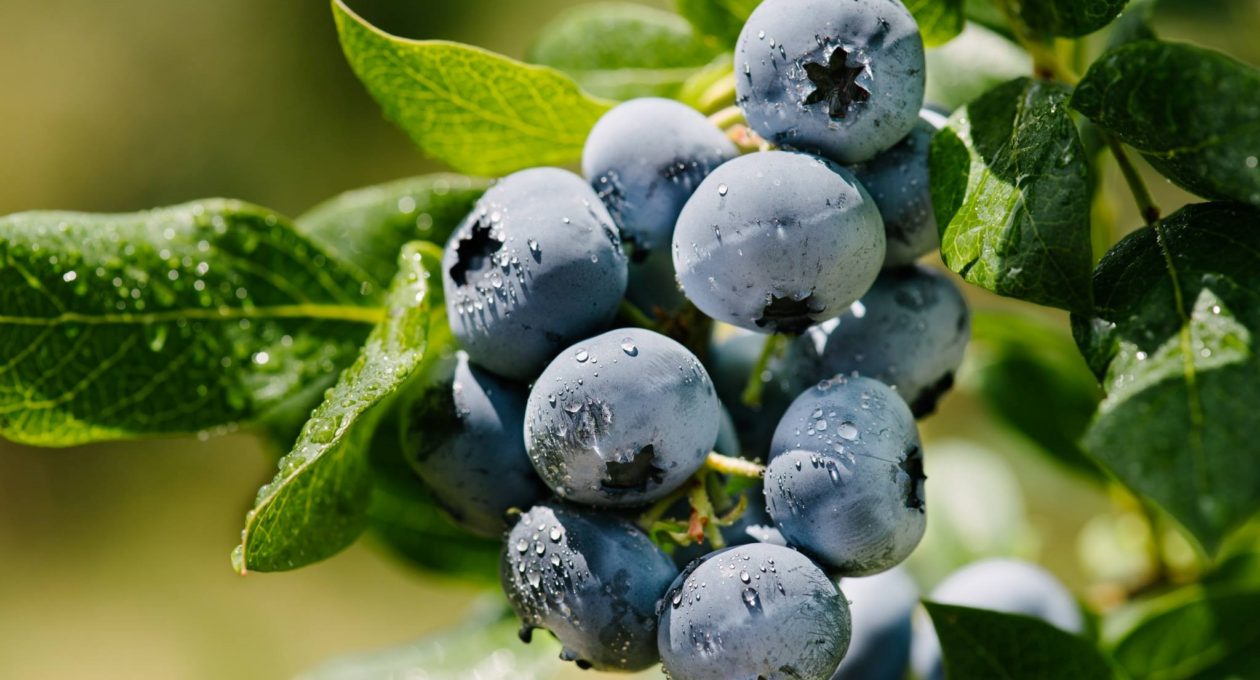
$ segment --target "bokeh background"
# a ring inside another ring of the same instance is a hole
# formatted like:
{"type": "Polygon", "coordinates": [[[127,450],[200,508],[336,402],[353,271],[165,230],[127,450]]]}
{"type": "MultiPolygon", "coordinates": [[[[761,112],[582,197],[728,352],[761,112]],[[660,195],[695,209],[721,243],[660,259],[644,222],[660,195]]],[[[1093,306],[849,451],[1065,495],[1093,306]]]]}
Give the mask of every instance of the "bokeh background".
{"type": "MultiPolygon", "coordinates": [[[[246,433],[207,440],[160,440],[41,451],[0,442],[0,678],[284,678],[336,656],[397,644],[457,625],[484,595],[470,586],[421,574],[364,544],[322,564],[293,573],[237,577],[227,560],[256,487],[272,475],[275,457],[246,433]]],[[[0,214],[42,208],[127,211],[212,196],[240,197],[294,215],[341,190],[437,169],[419,156],[403,134],[384,121],[343,61],[326,1],[320,0],[0,0],[0,214]]],[[[979,554],[1018,554],[1041,560],[1092,601],[1107,603],[1111,589],[1144,575],[1145,527],[1135,509],[1038,454],[1031,444],[993,422],[969,389],[966,370],[960,388],[924,426],[934,506],[932,535],[913,567],[925,584],[979,554]]],[[[469,41],[515,57],[523,54],[536,28],[576,0],[350,0],[367,19],[399,35],[469,41]]],[[[1213,46],[1254,65],[1260,62],[1260,5],[1251,0],[1167,0],[1156,18],[1161,34],[1213,46]]],[[[1138,222],[1113,167],[1102,179],[1114,207],[1099,214],[1118,234],[1138,222]]],[[[1188,199],[1149,173],[1159,198],[1171,209],[1188,199]]],[[[976,307],[989,310],[1003,303],[976,295],[976,307]]],[[[1175,563],[1179,553],[1175,539],[1167,549],[1175,563]]]]}

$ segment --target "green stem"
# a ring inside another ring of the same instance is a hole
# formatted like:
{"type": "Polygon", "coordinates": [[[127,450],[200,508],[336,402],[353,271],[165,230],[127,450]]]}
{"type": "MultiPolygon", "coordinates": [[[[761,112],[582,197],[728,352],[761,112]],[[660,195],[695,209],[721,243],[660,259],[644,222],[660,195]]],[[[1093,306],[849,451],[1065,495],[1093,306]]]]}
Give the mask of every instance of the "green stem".
{"type": "Polygon", "coordinates": [[[741,396],[741,400],[744,405],[754,409],[760,407],[762,400],[762,394],[765,382],[763,378],[771,359],[779,352],[782,336],[777,334],[771,334],[766,338],[761,351],[748,378],[745,388],[741,396]]]}
{"type": "Polygon", "coordinates": [[[733,73],[717,81],[702,93],[697,102],[697,107],[702,113],[709,114],[734,103],[736,98],[736,81],[733,73]]]}
{"type": "Polygon", "coordinates": [[[657,332],[660,332],[660,327],[658,323],[629,301],[623,299],[620,304],[618,311],[619,315],[632,325],[657,332]]]}
{"type": "Polygon", "coordinates": [[[705,462],[707,469],[728,475],[758,479],[764,475],[765,467],[757,463],[743,459],[726,456],[712,451],[708,456],[705,462]]]}
{"type": "Polygon", "coordinates": [[[742,111],[738,106],[732,105],[711,114],[708,118],[711,123],[722,130],[727,130],[736,125],[746,122],[742,111]]]}
{"type": "Polygon", "coordinates": [[[645,531],[650,531],[652,526],[680,499],[688,496],[696,482],[694,477],[651,505],[637,520],[639,526],[645,531]]]}
{"type": "Polygon", "coordinates": [[[1148,592],[1159,589],[1171,582],[1171,569],[1165,558],[1163,537],[1164,525],[1158,510],[1151,504],[1145,501],[1139,501],[1150,532],[1149,557],[1153,570],[1150,578],[1139,588],[1139,592],[1148,592]]]}
{"type": "Polygon", "coordinates": [[[692,486],[689,495],[689,501],[691,505],[693,518],[698,516],[703,525],[705,539],[709,541],[712,550],[717,550],[725,547],[724,538],[721,534],[716,519],[716,513],[710,500],[707,488],[703,480],[705,473],[702,469],[699,477],[700,483],[692,486]]]}
{"type": "Polygon", "coordinates": [[[1044,39],[1032,36],[1027,26],[1017,12],[1012,0],[999,0],[998,4],[1006,18],[1007,23],[1018,41],[1033,59],[1034,75],[1039,78],[1059,80],[1074,85],[1079,79],[1076,73],[1062,65],[1051,36],[1044,39]]]}
{"type": "Polygon", "coordinates": [[[1152,225],[1159,221],[1161,213],[1135,166],[1129,157],[1122,144],[1112,134],[1105,134],[1108,145],[1137,204],[1142,217],[1148,226],[1152,225]]]}

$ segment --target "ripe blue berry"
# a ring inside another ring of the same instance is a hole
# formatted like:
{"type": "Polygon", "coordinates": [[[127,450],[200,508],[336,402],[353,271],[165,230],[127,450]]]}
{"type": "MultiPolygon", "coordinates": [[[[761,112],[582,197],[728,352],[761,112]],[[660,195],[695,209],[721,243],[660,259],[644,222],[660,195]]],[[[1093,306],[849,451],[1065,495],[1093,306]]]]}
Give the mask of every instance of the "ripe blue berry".
{"type": "Polygon", "coordinates": [[[506,536],[501,563],[501,582],[509,602],[523,623],[522,638],[527,641],[533,628],[549,630],[563,645],[561,658],[576,662],[580,667],[607,670],[642,670],[657,662],[655,608],[678,571],[671,560],[646,535],[629,522],[612,515],[550,503],[529,509],[506,536]]]}
{"type": "Polygon", "coordinates": [[[917,266],[885,271],[866,295],[846,312],[828,335],[821,359],[822,376],[858,374],[877,379],[896,388],[916,417],[933,412],[941,396],[952,387],[955,374],[962,362],[970,334],[970,315],[964,296],[946,275],[929,267],[917,266]]]}
{"type": "Polygon", "coordinates": [[[939,248],[940,240],[930,193],[928,154],[932,137],[944,124],[944,117],[924,108],[915,127],[901,142],[867,162],[853,167],[854,174],[871,195],[879,208],[885,225],[887,246],[885,268],[894,268],[913,264],[919,258],[939,248]]]}
{"type": "MultiPolygon", "coordinates": [[[[1018,559],[994,558],[975,562],[956,571],[939,584],[927,599],[934,602],[1036,617],[1069,633],[1079,633],[1083,628],[1083,620],[1079,605],[1068,589],[1054,576],[1039,566],[1018,559]]],[[[923,620],[916,623],[912,652],[912,664],[917,676],[926,680],[941,680],[945,677],[939,640],[930,621],[923,620]]]]}
{"type": "Polygon", "coordinates": [[[605,328],[615,314],[626,288],[627,264],[614,222],[589,186],[577,175],[555,168],[536,168],[509,175],[487,191],[448,240],[443,261],[443,284],[450,327],[474,363],[511,379],[530,380],[563,346],[605,328]]]}
{"type": "Polygon", "coordinates": [[[666,675],[676,680],[827,680],[836,668],[849,645],[849,612],[845,597],[821,569],[802,554],[780,546],[755,543],[715,552],[691,564],[674,582],[661,603],[658,644],[666,675]]]}
{"type": "Polygon", "coordinates": [[[497,536],[506,528],[505,513],[511,508],[527,508],[546,496],[547,490],[532,468],[521,436],[527,393],[525,389],[470,365],[466,353],[459,352],[448,382],[423,392],[405,408],[407,414],[404,447],[407,457],[438,503],[462,526],[480,535],[497,536]]]}
{"type": "Polygon", "coordinates": [[[765,479],[767,509],[786,541],[846,576],[870,575],[889,569],[903,561],[919,543],[926,525],[921,445],[914,419],[905,402],[888,386],[867,378],[838,378],[820,383],[796,399],[776,429],[765,479]]]}
{"type": "Polygon", "coordinates": [[[896,144],[910,132],[922,107],[925,83],[924,50],[916,22],[898,0],[764,0],[750,16],[738,40],[735,59],[738,102],[752,128],[771,142],[822,154],[846,165],[866,161],[896,144]]]}
{"type": "Polygon", "coordinates": [[[669,493],[697,470],[712,450],[718,434],[721,407],[707,372],[691,352],[667,337],[639,328],[614,330],[576,344],[560,353],[537,379],[528,399],[525,420],[525,442],[533,465],[546,484],[561,498],[586,504],[604,506],[629,506],[647,503],[669,493]]]}
{"type": "Polygon", "coordinates": [[[668,250],[676,220],[684,204],[703,179],[715,168],[738,155],[737,149],[721,130],[692,108],[672,100],[657,98],[640,98],[618,105],[603,116],[590,132],[583,151],[582,169],[620,228],[623,239],[637,251],[668,250]]]}
{"type": "Polygon", "coordinates": [[[628,301],[653,318],[661,311],[667,315],[678,313],[685,305],[686,299],[678,285],[675,274],[672,256],[669,248],[662,248],[646,253],[636,250],[630,259],[628,272],[629,276],[626,297],[628,301]]]}
{"type": "Polygon", "coordinates": [[[774,151],[746,155],[728,162],[709,175],[682,210],[674,235],[673,262],[686,296],[702,311],[714,319],[755,331],[801,333],[812,323],[837,316],[872,285],[886,256],[884,229],[877,207],[849,171],[817,157],[805,154],[774,151]]]}
{"type": "Polygon", "coordinates": [[[901,680],[905,677],[909,664],[912,633],[912,617],[918,602],[918,588],[902,566],[874,576],[842,579],[840,586],[849,601],[852,620],[851,642],[848,652],[831,680],[901,680]]]}

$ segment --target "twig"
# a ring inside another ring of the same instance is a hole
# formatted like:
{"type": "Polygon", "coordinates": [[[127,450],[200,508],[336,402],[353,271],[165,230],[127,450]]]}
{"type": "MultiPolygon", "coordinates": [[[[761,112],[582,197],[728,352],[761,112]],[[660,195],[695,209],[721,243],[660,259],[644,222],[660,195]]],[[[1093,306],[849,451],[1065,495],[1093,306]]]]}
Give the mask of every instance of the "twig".
{"type": "Polygon", "coordinates": [[[733,476],[753,478],[761,478],[764,474],[765,468],[760,464],[740,458],[734,458],[713,452],[708,455],[705,465],[710,470],[733,476]]]}
{"type": "Polygon", "coordinates": [[[1139,173],[1119,140],[1109,133],[1104,133],[1109,147],[1136,202],[1143,219],[1148,226],[1153,225],[1159,221],[1161,214],[1139,173]]]}
{"type": "Polygon", "coordinates": [[[779,352],[783,336],[776,334],[771,334],[766,338],[759,356],[750,374],[741,398],[743,404],[751,408],[758,408],[761,404],[764,381],[763,377],[771,359],[779,352]]]}

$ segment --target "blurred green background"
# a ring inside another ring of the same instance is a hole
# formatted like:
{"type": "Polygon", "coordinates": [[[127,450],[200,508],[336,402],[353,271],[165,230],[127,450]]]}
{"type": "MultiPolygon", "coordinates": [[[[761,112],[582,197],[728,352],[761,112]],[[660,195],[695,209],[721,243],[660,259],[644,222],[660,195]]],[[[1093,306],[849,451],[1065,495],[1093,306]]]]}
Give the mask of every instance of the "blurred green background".
{"type": "MultiPolygon", "coordinates": [[[[323,564],[294,573],[237,577],[227,560],[254,492],[273,472],[274,457],[246,433],[208,440],[163,440],[41,451],[0,442],[0,678],[285,678],[337,655],[403,643],[458,623],[480,594],[466,585],[428,578],[362,544],[323,564]]],[[[0,214],[42,208],[127,211],[215,195],[247,199],[293,215],[340,190],[432,170],[397,129],[385,122],[342,59],[327,4],[322,0],[0,0],[0,86],[5,94],[0,134],[0,214]]],[[[1150,567],[1144,556],[1145,529],[1132,508],[1108,502],[1107,494],[1036,454],[1031,445],[994,423],[970,392],[966,370],[962,386],[924,426],[935,506],[932,533],[913,566],[925,583],[978,554],[1013,553],[1040,559],[1096,603],[1150,567]]],[[[369,20],[400,35],[470,42],[520,57],[537,27],[576,0],[352,0],[351,5],[369,20]]],[[[1250,0],[1227,2],[1168,2],[1158,20],[1162,33],[1216,47],[1253,64],[1260,62],[1260,7],[1250,0]]],[[[1116,234],[1137,221],[1112,167],[1103,180],[1116,208],[1099,212],[1116,234]]],[[[1187,198],[1148,173],[1160,198],[1171,210],[1187,198]]],[[[978,308],[1000,308],[1002,303],[975,295],[978,308]]]]}

